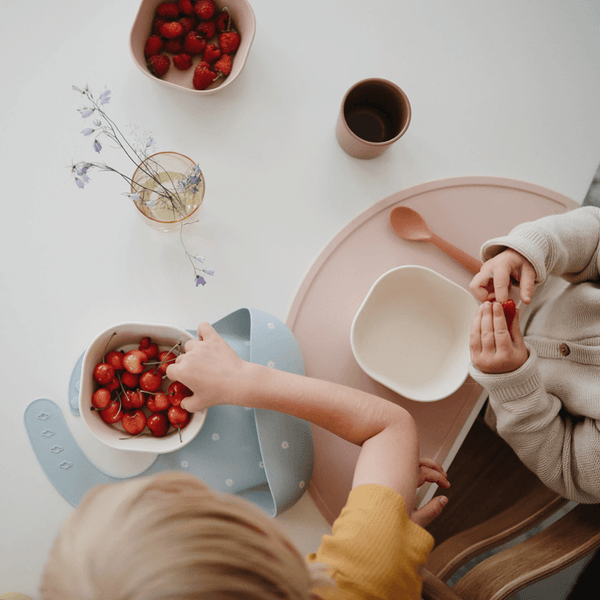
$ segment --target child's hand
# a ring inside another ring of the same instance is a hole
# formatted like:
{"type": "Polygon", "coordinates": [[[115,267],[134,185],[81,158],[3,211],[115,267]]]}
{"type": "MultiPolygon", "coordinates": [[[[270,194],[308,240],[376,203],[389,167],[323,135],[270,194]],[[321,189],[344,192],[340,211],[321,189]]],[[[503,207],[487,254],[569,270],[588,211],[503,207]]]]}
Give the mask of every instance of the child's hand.
{"type": "Polygon", "coordinates": [[[529,304],[534,292],[536,275],[534,267],[524,256],[511,249],[507,249],[483,264],[479,273],[475,275],[470,284],[470,291],[480,302],[496,300],[501,303],[507,302],[512,280],[519,283],[520,290],[520,298],[523,303],[529,304]]]}
{"type": "Polygon", "coordinates": [[[472,324],[470,339],[471,360],[474,366],[484,373],[505,373],[513,371],[522,366],[528,360],[528,352],[522,337],[519,322],[519,314],[518,309],[512,324],[511,332],[509,332],[502,305],[498,302],[491,303],[486,301],[479,307],[472,324]]]}
{"type": "Polygon", "coordinates": [[[199,341],[192,340],[185,343],[185,352],[177,358],[175,364],[167,366],[167,376],[174,381],[180,381],[192,390],[193,395],[184,399],[181,405],[188,411],[195,412],[216,404],[233,403],[231,399],[235,397],[238,389],[242,384],[243,379],[241,375],[245,363],[214,329],[209,323],[201,323],[197,329],[199,341]]]}
{"type": "MultiPolygon", "coordinates": [[[[428,458],[420,458],[419,467],[418,488],[427,482],[434,483],[445,489],[449,488],[450,484],[447,478],[447,474],[438,463],[428,458]]],[[[421,527],[425,527],[435,519],[441,512],[448,500],[446,496],[436,496],[420,509],[415,509],[410,516],[411,520],[421,527]]]]}

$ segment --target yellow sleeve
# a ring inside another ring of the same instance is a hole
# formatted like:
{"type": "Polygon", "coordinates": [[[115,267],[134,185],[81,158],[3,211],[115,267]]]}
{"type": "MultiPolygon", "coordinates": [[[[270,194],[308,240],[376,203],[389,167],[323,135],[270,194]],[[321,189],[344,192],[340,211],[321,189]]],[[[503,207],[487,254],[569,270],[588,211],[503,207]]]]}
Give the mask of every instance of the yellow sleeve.
{"type": "Polygon", "coordinates": [[[329,565],[331,574],[338,586],[334,588],[320,588],[314,591],[324,600],[407,599],[420,599],[422,581],[419,572],[420,566],[425,563],[434,543],[433,537],[425,530],[410,520],[402,496],[390,488],[380,485],[368,484],[359,486],[351,491],[346,505],[333,525],[332,535],[324,536],[319,550],[306,558],[309,563],[317,562],[329,565]]]}

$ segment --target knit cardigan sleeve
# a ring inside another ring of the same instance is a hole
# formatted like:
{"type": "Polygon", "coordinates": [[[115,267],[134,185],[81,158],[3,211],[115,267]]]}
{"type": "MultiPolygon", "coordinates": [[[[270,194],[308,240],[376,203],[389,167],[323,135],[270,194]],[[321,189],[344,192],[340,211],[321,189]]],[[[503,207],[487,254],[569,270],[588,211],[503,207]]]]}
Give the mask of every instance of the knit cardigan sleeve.
{"type": "Polygon", "coordinates": [[[486,261],[508,248],[515,250],[528,259],[536,270],[536,283],[542,283],[550,275],[561,276],[572,284],[598,279],[600,270],[599,260],[600,240],[600,207],[585,206],[563,214],[546,216],[533,222],[524,223],[514,228],[508,235],[488,240],[481,248],[482,259],[486,261]]]}
{"type": "Polygon", "coordinates": [[[333,525],[331,536],[325,536],[318,551],[309,555],[307,559],[309,563],[317,562],[327,565],[337,586],[320,588],[314,592],[324,600],[401,600],[405,599],[416,600],[420,598],[422,580],[419,572],[433,546],[433,537],[425,530],[410,520],[402,496],[388,487],[374,484],[365,484],[355,488],[350,492],[347,504],[333,525]]]}

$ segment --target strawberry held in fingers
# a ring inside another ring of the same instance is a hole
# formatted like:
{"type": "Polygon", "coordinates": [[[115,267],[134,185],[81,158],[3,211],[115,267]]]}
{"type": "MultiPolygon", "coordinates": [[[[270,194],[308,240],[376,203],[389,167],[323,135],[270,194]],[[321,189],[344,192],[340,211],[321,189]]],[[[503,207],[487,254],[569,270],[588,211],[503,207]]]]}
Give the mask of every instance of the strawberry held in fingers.
{"type": "Polygon", "coordinates": [[[511,299],[501,304],[502,306],[507,323],[508,330],[511,331],[513,322],[516,315],[516,307],[515,302],[511,299]]]}

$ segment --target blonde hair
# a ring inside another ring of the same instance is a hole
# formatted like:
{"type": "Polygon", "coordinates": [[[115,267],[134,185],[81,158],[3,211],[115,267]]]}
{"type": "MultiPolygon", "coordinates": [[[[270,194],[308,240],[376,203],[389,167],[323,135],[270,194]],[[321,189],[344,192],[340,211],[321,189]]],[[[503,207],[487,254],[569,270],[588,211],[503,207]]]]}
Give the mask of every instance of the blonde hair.
{"type": "Polygon", "coordinates": [[[86,495],[77,510],[66,520],[51,550],[42,580],[41,593],[43,600],[176,600],[231,600],[235,599],[286,600],[308,600],[311,596],[310,590],[322,583],[271,519],[251,503],[234,495],[215,491],[197,478],[181,472],[172,472],[95,487],[86,495]]]}

